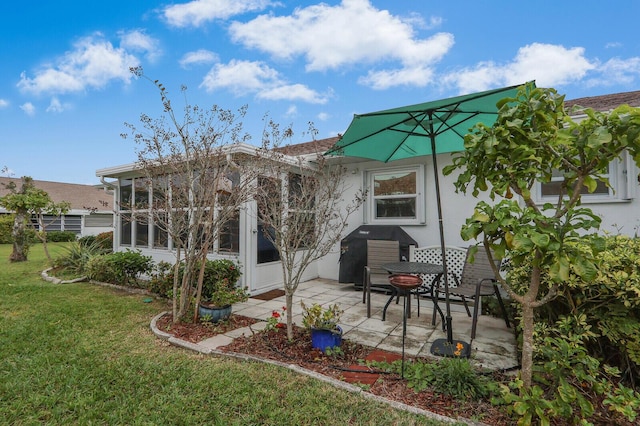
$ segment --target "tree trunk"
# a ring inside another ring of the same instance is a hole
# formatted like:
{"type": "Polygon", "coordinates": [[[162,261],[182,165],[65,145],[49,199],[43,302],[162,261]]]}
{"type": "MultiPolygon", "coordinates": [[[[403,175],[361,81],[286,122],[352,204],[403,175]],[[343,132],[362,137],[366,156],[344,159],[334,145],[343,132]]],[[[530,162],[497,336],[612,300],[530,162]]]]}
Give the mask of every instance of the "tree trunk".
{"type": "Polygon", "coordinates": [[[293,319],[292,321],[293,315],[292,311],[293,297],[293,293],[289,292],[285,287],[286,312],[287,316],[287,336],[288,340],[293,340],[293,319]]]}
{"type": "Polygon", "coordinates": [[[522,358],[522,363],[521,376],[524,385],[523,390],[527,391],[531,388],[532,384],[533,358],[533,342],[534,320],[534,309],[531,303],[528,301],[522,304],[522,321],[523,335],[522,358]]]}
{"type": "Polygon", "coordinates": [[[203,250],[203,255],[201,260],[199,273],[197,282],[196,295],[194,303],[194,315],[193,319],[194,323],[197,323],[199,318],[199,306],[201,299],[202,290],[205,272],[207,259],[207,254],[206,250],[203,250]]]}
{"type": "Polygon", "coordinates": [[[12,231],[13,243],[13,250],[10,256],[10,262],[21,262],[27,260],[27,237],[25,231],[25,215],[18,211],[15,215],[13,227],[12,231]]]}

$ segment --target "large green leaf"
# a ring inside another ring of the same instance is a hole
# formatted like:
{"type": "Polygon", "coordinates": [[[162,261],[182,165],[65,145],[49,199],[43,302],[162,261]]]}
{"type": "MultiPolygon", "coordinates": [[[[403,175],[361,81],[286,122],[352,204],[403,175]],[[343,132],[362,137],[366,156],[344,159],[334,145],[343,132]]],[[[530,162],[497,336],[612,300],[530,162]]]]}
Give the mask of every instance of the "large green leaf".
{"type": "Polygon", "coordinates": [[[585,280],[589,281],[595,278],[598,272],[597,268],[593,263],[581,256],[574,257],[573,265],[575,273],[585,280]]]}
{"type": "Polygon", "coordinates": [[[545,234],[536,233],[532,233],[531,240],[537,247],[541,248],[545,248],[549,245],[550,239],[549,235],[545,234]]]}
{"type": "Polygon", "coordinates": [[[565,256],[559,256],[556,260],[551,266],[549,272],[550,277],[556,282],[568,281],[569,277],[569,273],[570,269],[569,259],[565,256]]]}

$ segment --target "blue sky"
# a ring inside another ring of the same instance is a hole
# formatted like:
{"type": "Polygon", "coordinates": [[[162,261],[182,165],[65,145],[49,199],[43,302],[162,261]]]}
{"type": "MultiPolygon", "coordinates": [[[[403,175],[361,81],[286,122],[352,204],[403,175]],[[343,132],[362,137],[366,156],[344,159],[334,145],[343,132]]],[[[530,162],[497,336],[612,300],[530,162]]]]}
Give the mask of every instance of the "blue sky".
{"type": "Polygon", "coordinates": [[[125,122],[138,124],[141,113],[160,118],[162,110],[156,89],[147,81],[136,79],[127,71],[130,66],[142,66],[150,78],[160,80],[168,90],[175,106],[184,105],[179,87],[186,85],[188,102],[204,107],[215,104],[232,110],[248,104],[245,129],[259,142],[265,113],[283,125],[294,125],[294,143],[310,140],[302,134],[313,121],[321,139],[345,131],[354,113],[363,113],[536,80],[538,86],[553,87],[571,99],[640,89],[640,40],[636,31],[640,2],[629,1],[612,6],[611,2],[513,1],[350,0],[334,1],[200,0],[190,2],[41,0],[32,2],[4,2],[0,10],[0,166],[9,169],[4,175],[31,176],[35,179],[88,184],[97,183],[96,169],[135,162],[135,143],[119,136],[126,131],[125,122]]]}

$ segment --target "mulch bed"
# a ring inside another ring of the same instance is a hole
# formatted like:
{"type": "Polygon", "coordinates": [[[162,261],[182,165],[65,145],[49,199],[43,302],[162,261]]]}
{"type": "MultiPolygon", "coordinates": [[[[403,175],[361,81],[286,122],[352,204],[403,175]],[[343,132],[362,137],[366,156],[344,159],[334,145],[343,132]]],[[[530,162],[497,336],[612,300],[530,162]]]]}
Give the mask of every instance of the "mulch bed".
{"type": "MultiPolygon", "coordinates": [[[[492,406],[488,401],[468,401],[437,394],[429,390],[417,392],[407,386],[407,382],[398,375],[377,371],[363,365],[362,360],[380,359],[394,355],[384,351],[344,340],[338,354],[326,355],[320,351],[312,348],[309,331],[299,327],[294,327],[294,339],[288,341],[285,329],[277,329],[267,332],[260,332],[235,339],[232,343],[219,349],[223,351],[246,354],[296,365],[336,379],[353,383],[355,378],[361,377],[360,383],[373,394],[442,415],[454,418],[474,419],[488,425],[497,426],[514,425],[515,421],[506,414],[505,407],[492,406]],[[373,381],[369,376],[375,376],[377,380],[373,381]]],[[[217,325],[207,324],[187,324],[172,325],[171,314],[160,317],[157,323],[158,328],[177,337],[194,343],[224,332],[256,323],[258,320],[233,314],[228,321],[217,325]]],[[[632,425],[619,418],[612,419],[606,410],[599,406],[602,422],[591,419],[596,424],[632,425]]],[[[494,379],[506,381],[509,379],[495,372],[494,379]]],[[[410,361],[413,357],[407,356],[405,361],[410,361]]],[[[559,422],[552,425],[560,425],[565,423],[559,422]]],[[[601,404],[593,401],[596,407],[601,404]]]]}
{"type": "MultiPolygon", "coordinates": [[[[406,382],[396,374],[389,374],[362,366],[362,360],[380,356],[380,352],[370,347],[343,340],[340,353],[330,355],[326,355],[320,351],[312,348],[308,330],[295,326],[293,341],[288,341],[285,329],[278,329],[268,332],[258,332],[253,335],[237,338],[231,344],[218,349],[223,351],[246,354],[296,365],[339,380],[345,380],[346,376],[356,377],[360,375],[369,392],[393,400],[443,415],[455,418],[459,416],[469,418],[476,416],[486,424],[500,426],[513,424],[513,421],[497,408],[487,403],[466,402],[425,391],[418,393],[407,387],[406,382]],[[367,383],[369,374],[377,376],[377,380],[372,384],[367,383]],[[359,370],[355,375],[353,370],[359,370]]],[[[159,318],[156,324],[159,329],[187,341],[196,342],[230,330],[255,323],[257,320],[233,314],[228,322],[217,325],[188,323],[173,325],[169,314],[159,318]]]]}
{"type": "Polygon", "coordinates": [[[254,324],[260,320],[238,315],[231,315],[228,321],[225,321],[215,324],[203,322],[195,323],[184,322],[184,323],[173,324],[173,318],[171,314],[165,314],[157,320],[156,325],[158,329],[167,333],[171,334],[177,338],[194,343],[201,341],[219,334],[223,334],[229,331],[248,326],[254,324]]]}

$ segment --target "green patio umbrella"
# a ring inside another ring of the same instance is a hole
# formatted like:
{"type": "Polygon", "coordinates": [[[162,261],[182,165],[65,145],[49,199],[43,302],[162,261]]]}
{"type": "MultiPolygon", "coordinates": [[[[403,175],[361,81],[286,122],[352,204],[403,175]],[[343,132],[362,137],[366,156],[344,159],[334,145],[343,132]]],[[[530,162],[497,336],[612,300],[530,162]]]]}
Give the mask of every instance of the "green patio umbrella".
{"type": "MultiPolygon", "coordinates": [[[[502,88],[413,105],[364,114],[355,115],[347,130],[326,154],[365,158],[385,162],[431,155],[433,165],[436,194],[445,291],[447,341],[436,341],[431,352],[443,355],[452,355],[458,342],[453,342],[452,333],[448,276],[445,249],[444,231],[436,154],[460,151],[464,150],[464,135],[477,123],[481,122],[488,126],[492,125],[497,117],[497,102],[504,98],[515,96],[520,85],[502,88]]],[[[468,356],[470,352],[469,345],[460,341],[463,345],[463,353],[468,356]]]]}

